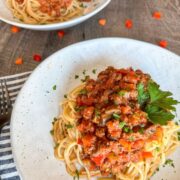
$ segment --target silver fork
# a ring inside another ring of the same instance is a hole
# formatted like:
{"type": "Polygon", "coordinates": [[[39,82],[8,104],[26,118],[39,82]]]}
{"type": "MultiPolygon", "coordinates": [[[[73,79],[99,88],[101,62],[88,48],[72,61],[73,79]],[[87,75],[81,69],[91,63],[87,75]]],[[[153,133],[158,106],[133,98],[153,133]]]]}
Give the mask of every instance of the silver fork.
{"type": "Polygon", "coordinates": [[[5,79],[1,79],[0,82],[0,132],[2,128],[2,127],[10,121],[11,114],[12,110],[12,102],[11,102],[8,90],[6,81],[5,79]]]}

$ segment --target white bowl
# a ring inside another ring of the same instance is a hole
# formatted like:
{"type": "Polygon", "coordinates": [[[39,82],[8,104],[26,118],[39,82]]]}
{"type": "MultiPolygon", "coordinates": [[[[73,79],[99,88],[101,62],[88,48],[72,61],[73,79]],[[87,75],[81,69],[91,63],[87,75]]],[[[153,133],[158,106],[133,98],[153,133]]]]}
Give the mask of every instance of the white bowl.
{"type": "Polygon", "coordinates": [[[111,1],[112,0],[95,0],[93,4],[89,5],[88,9],[91,9],[84,14],[84,15],[73,19],[65,22],[61,22],[52,24],[40,25],[33,25],[24,23],[15,18],[14,18],[12,13],[8,7],[6,3],[6,0],[0,0],[0,20],[1,20],[9,24],[24,28],[34,30],[39,30],[43,31],[52,30],[63,29],[71,27],[81,23],[82,22],[88,19],[96,14],[106,7],[111,1]]]}
{"type": "MultiPolygon", "coordinates": [[[[53,146],[54,146],[50,131],[52,127],[52,121],[54,117],[58,116],[60,108],[58,103],[64,101],[64,95],[72,89],[81,83],[80,79],[84,78],[82,71],[86,70],[86,75],[89,75],[94,78],[98,75],[91,72],[95,67],[98,73],[108,66],[113,66],[119,68],[132,67],[135,69],[140,69],[147,73],[149,73],[156,82],[161,85],[161,88],[172,92],[175,99],[180,100],[180,73],[180,57],[162,48],[146,43],[134,40],[119,38],[102,38],[83,42],[72,45],[61,50],[52,55],[40,64],[31,75],[19,94],[13,109],[11,120],[11,139],[14,157],[19,172],[23,180],[72,180],[73,178],[66,173],[64,162],[55,159],[54,155],[53,146]],[[74,79],[75,75],[79,75],[79,79],[74,79]],[[57,89],[53,90],[53,85],[57,85],[57,89]]],[[[174,161],[175,168],[169,167],[160,168],[160,171],[150,180],[159,180],[163,179],[172,180],[180,180],[180,148],[178,148],[176,152],[169,157],[174,161]]],[[[180,103],[177,107],[177,117],[180,118],[180,103]]]]}

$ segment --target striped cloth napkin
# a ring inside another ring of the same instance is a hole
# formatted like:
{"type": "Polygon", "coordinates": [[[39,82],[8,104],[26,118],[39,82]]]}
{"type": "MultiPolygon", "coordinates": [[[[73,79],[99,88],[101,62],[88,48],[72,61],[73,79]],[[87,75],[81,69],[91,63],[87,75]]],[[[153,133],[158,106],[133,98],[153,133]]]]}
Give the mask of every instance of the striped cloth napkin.
{"type": "MultiPolygon", "coordinates": [[[[3,127],[0,133],[0,180],[20,180],[16,167],[14,163],[12,152],[11,144],[10,139],[10,125],[9,123],[3,127]]],[[[12,103],[14,104],[16,98],[20,90],[24,83],[27,79],[31,73],[32,72],[26,72],[24,73],[19,74],[3,77],[0,78],[1,79],[6,79],[8,89],[12,103]]]]}

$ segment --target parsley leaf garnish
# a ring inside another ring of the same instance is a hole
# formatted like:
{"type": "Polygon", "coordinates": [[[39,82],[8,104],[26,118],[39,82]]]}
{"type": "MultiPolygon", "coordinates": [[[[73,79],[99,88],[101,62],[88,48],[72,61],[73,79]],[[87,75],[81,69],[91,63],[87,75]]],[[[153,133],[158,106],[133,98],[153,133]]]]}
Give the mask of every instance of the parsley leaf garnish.
{"type": "Polygon", "coordinates": [[[155,124],[165,125],[167,122],[168,121],[174,119],[175,116],[170,112],[166,110],[164,110],[156,106],[150,105],[148,105],[145,110],[147,113],[150,121],[155,124]]]}
{"type": "Polygon", "coordinates": [[[144,85],[140,83],[137,87],[138,91],[138,101],[141,106],[145,111],[148,115],[149,120],[153,123],[155,124],[159,124],[164,125],[169,121],[175,118],[174,114],[170,111],[175,111],[175,109],[174,105],[178,104],[179,102],[171,97],[169,96],[172,96],[172,93],[168,91],[162,91],[159,86],[154,82],[151,80],[150,80],[147,86],[147,90],[145,90],[144,85]]]}
{"type": "Polygon", "coordinates": [[[160,90],[159,85],[158,85],[154,82],[150,81],[148,85],[148,91],[150,95],[150,103],[154,105],[167,110],[167,109],[170,110],[174,110],[175,112],[175,108],[174,105],[178,104],[178,101],[173,99],[173,98],[169,96],[172,96],[172,93],[168,91],[164,91],[160,90]]]}

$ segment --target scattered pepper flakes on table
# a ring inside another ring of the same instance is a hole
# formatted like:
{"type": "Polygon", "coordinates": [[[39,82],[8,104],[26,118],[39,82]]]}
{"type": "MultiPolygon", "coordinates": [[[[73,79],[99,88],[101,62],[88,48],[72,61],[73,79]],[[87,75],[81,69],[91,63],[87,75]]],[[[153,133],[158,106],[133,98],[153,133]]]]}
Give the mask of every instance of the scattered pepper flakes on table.
{"type": "Polygon", "coordinates": [[[128,19],[125,21],[125,25],[127,29],[131,29],[133,27],[133,23],[132,20],[128,19]]]}
{"type": "Polygon", "coordinates": [[[161,12],[157,11],[153,13],[153,18],[156,19],[161,19],[162,15],[161,12]]]}
{"type": "Polygon", "coordinates": [[[15,26],[12,26],[11,29],[12,34],[13,33],[17,33],[20,32],[20,28],[15,26]]]}
{"type": "Polygon", "coordinates": [[[22,65],[23,64],[23,60],[22,57],[18,57],[15,61],[15,64],[18,65],[22,65]]]}
{"type": "Polygon", "coordinates": [[[166,40],[162,40],[159,42],[159,46],[164,47],[162,48],[166,48],[168,46],[168,42],[166,40]]]}
{"type": "Polygon", "coordinates": [[[100,26],[105,26],[107,22],[108,21],[104,18],[101,18],[101,20],[100,18],[98,22],[100,26]]]}
{"type": "Polygon", "coordinates": [[[41,55],[37,54],[33,54],[35,55],[33,57],[34,61],[40,62],[42,59],[41,55]]]}
{"type": "Polygon", "coordinates": [[[66,33],[62,30],[59,30],[57,33],[59,38],[63,38],[65,34],[66,33]]]}

